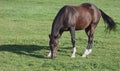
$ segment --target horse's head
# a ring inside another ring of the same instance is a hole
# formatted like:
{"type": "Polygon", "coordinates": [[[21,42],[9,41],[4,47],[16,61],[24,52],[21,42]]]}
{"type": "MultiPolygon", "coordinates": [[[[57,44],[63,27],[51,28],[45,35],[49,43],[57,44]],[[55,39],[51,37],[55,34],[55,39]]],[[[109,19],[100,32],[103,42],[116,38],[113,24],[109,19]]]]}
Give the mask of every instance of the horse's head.
{"type": "Polygon", "coordinates": [[[58,40],[59,36],[58,35],[56,36],[49,35],[50,40],[49,43],[50,48],[51,52],[51,58],[55,58],[56,57],[56,53],[58,45],[58,40]]]}

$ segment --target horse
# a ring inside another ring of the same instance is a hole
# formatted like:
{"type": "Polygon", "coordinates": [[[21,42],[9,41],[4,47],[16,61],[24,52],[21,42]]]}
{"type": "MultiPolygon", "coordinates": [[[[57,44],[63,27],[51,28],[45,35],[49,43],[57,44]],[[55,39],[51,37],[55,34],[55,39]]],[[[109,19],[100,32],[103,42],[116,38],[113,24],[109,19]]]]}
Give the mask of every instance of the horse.
{"type": "Polygon", "coordinates": [[[69,31],[71,35],[72,48],[73,48],[71,57],[74,58],[75,58],[76,49],[75,42],[76,44],[75,35],[75,31],[78,30],[85,30],[86,34],[88,37],[88,43],[87,47],[84,52],[82,56],[82,57],[86,57],[88,55],[92,52],[92,47],[94,35],[94,32],[98,24],[101,17],[101,15],[103,19],[107,26],[106,27],[107,30],[109,31],[113,30],[112,31],[116,29],[116,24],[112,18],[105,13],[100,9],[95,6],[94,4],[88,3],[84,3],[82,4],[77,6],[67,5],[64,6],[60,9],[55,18],[53,21],[51,32],[51,34],[49,34],[49,36],[50,42],[49,40],[50,51],[48,55],[49,58],[50,56],[53,60],[56,56],[56,54],[58,47],[58,43],[59,39],[62,35],[64,31],[69,31]]]}

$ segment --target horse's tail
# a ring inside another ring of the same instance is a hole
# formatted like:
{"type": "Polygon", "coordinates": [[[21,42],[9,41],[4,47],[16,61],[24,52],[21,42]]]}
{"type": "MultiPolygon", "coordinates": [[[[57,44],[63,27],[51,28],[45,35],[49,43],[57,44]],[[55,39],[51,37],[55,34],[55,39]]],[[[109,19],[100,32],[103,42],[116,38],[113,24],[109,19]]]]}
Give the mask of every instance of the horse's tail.
{"type": "Polygon", "coordinates": [[[106,29],[110,31],[113,30],[115,31],[116,28],[116,24],[112,18],[106,14],[100,9],[99,9],[101,13],[102,17],[104,21],[107,25],[106,29]]]}

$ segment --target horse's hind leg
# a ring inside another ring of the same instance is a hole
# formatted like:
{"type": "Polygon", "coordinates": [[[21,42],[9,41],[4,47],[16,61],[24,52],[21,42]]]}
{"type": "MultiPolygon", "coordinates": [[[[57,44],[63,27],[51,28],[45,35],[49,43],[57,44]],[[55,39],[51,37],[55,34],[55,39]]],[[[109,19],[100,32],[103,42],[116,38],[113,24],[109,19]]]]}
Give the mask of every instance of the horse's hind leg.
{"type": "Polygon", "coordinates": [[[71,57],[71,58],[75,58],[76,49],[75,44],[75,27],[71,27],[70,29],[71,39],[73,50],[71,57]]]}
{"type": "Polygon", "coordinates": [[[85,31],[88,37],[88,44],[86,49],[83,55],[82,56],[82,57],[86,57],[88,55],[92,52],[92,46],[93,40],[93,36],[95,28],[96,27],[94,27],[90,25],[89,27],[85,29],[85,31]]]}

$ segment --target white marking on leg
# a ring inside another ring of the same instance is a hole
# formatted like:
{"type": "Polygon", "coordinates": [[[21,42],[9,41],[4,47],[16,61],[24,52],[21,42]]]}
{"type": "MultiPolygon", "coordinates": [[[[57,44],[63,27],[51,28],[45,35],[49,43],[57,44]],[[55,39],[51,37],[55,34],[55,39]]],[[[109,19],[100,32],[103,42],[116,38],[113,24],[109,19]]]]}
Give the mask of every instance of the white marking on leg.
{"type": "Polygon", "coordinates": [[[48,55],[48,57],[51,57],[51,50],[48,55]]]}
{"type": "Polygon", "coordinates": [[[82,56],[82,57],[86,57],[88,55],[92,52],[92,49],[86,49],[83,55],[82,56]]]}
{"type": "Polygon", "coordinates": [[[73,50],[71,58],[75,58],[76,48],[75,46],[73,49],[73,50]]]}

